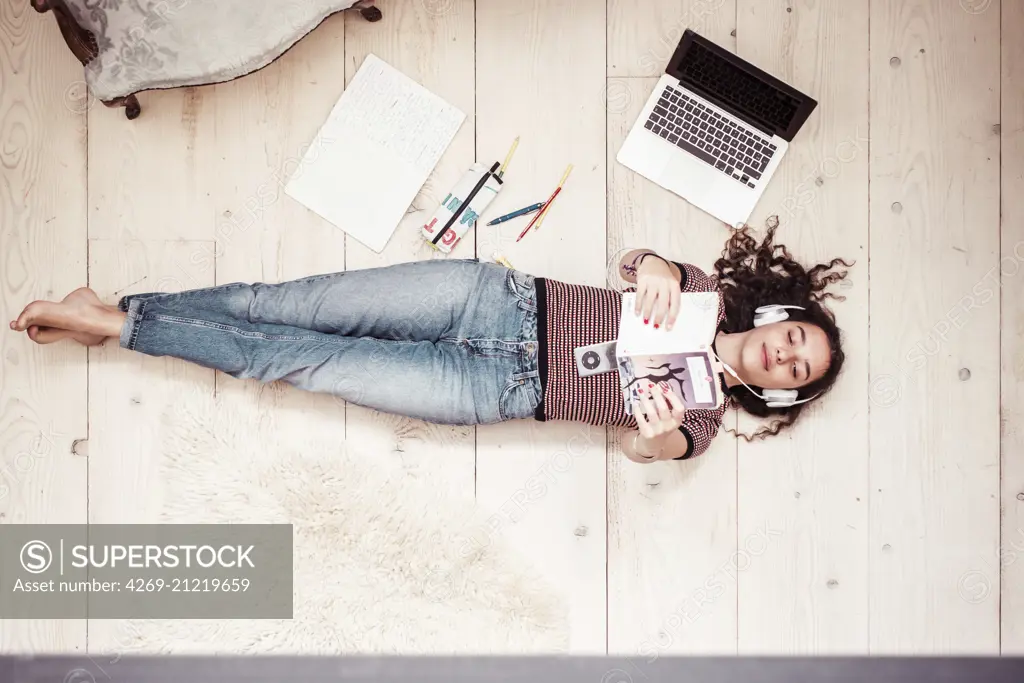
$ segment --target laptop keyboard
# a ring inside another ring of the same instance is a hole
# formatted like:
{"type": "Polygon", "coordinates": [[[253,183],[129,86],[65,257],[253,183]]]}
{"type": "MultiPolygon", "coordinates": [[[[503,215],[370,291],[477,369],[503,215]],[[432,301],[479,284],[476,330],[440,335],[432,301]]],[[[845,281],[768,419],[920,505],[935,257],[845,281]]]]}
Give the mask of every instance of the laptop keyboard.
{"type": "Polygon", "coordinates": [[[776,151],[776,146],[762,136],[711,109],[672,86],[666,86],[645,125],[646,128],[728,176],[753,189],[776,151]]]}

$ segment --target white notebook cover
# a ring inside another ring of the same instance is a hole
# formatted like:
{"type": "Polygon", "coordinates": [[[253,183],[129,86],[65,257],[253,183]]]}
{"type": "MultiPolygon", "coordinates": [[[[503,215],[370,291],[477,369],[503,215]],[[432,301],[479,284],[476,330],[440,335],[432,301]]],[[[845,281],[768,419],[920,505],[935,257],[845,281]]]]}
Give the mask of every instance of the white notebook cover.
{"type": "Polygon", "coordinates": [[[718,292],[698,293],[681,293],[680,310],[674,326],[670,331],[661,325],[658,329],[643,323],[642,316],[635,315],[636,294],[632,292],[622,294],[622,307],[616,352],[618,356],[669,354],[700,350],[713,342],[716,333],[719,307],[719,296],[718,292]]]}
{"type": "Polygon", "coordinates": [[[371,53],[365,60],[314,139],[285,187],[287,194],[374,251],[381,252],[466,118],[465,114],[371,53]]]}

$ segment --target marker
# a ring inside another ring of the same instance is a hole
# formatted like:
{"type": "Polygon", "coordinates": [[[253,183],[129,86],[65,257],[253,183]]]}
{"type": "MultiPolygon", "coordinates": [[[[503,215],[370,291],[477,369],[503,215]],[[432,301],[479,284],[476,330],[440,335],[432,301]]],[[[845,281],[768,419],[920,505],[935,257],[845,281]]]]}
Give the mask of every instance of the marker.
{"type": "Polygon", "coordinates": [[[495,225],[517,217],[533,213],[544,207],[544,203],[541,202],[499,217],[487,223],[488,226],[495,225]]]}

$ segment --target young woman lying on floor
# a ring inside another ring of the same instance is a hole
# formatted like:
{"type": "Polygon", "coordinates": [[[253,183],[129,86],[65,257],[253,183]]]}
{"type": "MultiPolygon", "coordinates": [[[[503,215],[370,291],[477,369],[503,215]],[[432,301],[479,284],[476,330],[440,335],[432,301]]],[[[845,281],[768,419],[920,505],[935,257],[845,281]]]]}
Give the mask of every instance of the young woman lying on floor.
{"type": "Polygon", "coordinates": [[[773,435],[794,422],[811,399],[818,399],[834,385],[844,359],[839,330],[822,301],[831,296],[825,288],[847,275],[832,268],[851,265],[840,259],[806,269],[793,259],[784,245],[773,245],[774,227],[759,245],[745,229],[732,234],[710,277],[694,265],[673,262],[647,250],[631,250],[619,262],[620,275],[635,286],[639,311],[651,325],[674,325],[681,292],[720,292],[718,330],[712,348],[727,370],[718,377],[727,400],[717,410],[686,410],[668,386],[649,386],[631,416],[625,411],[617,372],[583,378],[576,371],[574,348],[616,339],[622,296],[613,290],[566,283],[475,260],[432,260],[315,276],[279,284],[234,284],[181,292],[129,295],[107,306],[88,288],[77,289],[60,302],[33,301],[10,326],[43,345],[68,338],[90,346],[116,336],[121,347],[152,356],[173,356],[241,378],[285,382],[309,391],[330,393],[361,406],[443,424],[487,424],[516,419],[571,420],[597,425],[627,426],[637,431],[622,442],[625,455],[636,462],[690,458],[704,453],[718,432],[727,406],[739,407],[756,416],[775,418],[753,436],[773,435]],[[802,307],[763,310],[755,327],[756,308],[776,305],[802,307]]]}

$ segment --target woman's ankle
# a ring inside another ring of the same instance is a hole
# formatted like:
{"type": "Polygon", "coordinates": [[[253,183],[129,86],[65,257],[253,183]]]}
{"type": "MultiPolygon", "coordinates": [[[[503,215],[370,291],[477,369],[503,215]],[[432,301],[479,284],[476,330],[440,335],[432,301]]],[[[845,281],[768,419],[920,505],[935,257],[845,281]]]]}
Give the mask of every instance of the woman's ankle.
{"type": "Polygon", "coordinates": [[[104,316],[103,329],[97,333],[110,337],[116,337],[120,336],[121,331],[127,318],[127,314],[118,310],[116,306],[114,307],[109,307],[104,316]]]}

